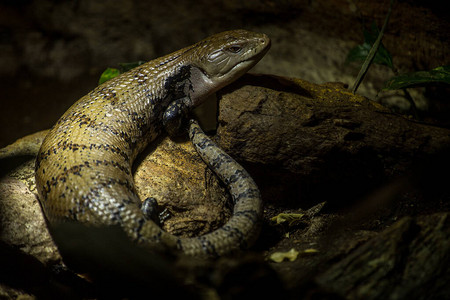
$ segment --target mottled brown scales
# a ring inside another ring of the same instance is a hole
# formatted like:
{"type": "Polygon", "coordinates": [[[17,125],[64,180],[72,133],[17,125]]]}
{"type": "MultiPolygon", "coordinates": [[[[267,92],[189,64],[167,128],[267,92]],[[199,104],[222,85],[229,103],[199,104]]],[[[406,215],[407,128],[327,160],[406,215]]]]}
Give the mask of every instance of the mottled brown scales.
{"type": "Polygon", "coordinates": [[[74,221],[89,225],[120,225],[130,238],[140,243],[151,244],[157,242],[190,255],[222,255],[234,250],[247,247],[256,237],[262,211],[259,191],[246,171],[209,140],[195,123],[191,123],[190,134],[194,145],[202,157],[227,185],[235,203],[234,214],[222,228],[198,238],[179,238],[163,231],[140,210],[141,202],[136,193],[131,171],[132,163],[138,153],[164,130],[163,122],[180,117],[177,112],[189,110],[198,105],[209,95],[238,78],[259,61],[269,49],[270,41],[266,35],[239,30],[217,34],[191,46],[147,63],[102,84],[75,103],[52,128],[42,144],[36,163],[36,180],[41,206],[51,226],[57,226],[60,222],[74,221]]]}

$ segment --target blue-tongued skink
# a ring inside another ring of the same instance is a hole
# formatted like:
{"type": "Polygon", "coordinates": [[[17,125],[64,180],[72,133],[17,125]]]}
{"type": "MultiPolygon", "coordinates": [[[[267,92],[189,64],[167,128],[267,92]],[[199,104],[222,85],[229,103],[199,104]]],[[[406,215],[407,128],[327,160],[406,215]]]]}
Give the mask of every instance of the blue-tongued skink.
{"type": "Polygon", "coordinates": [[[194,146],[205,161],[226,184],[234,202],[233,215],[225,225],[217,230],[199,237],[185,238],[174,236],[164,231],[141,210],[141,201],[137,195],[132,176],[132,164],[137,154],[166,129],[171,134],[178,131],[190,110],[203,102],[205,98],[244,74],[262,58],[270,47],[270,40],[266,35],[242,30],[235,30],[216,34],[190,46],[160,58],[150,61],[102,84],[72,105],[52,128],[44,140],[36,160],[36,182],[41,206],[50,226],[69,221],[79,222],[88,225],[120,225],[132,240],[145,244],[160,243],[166,247],[180,251],[188,255],[205,256],[219,256],[249,246],[257,236],[262,214],[262,206],[258,188],[246,171],[230,157],[216,146],[201,130],[195,121],[189,122],[189,133],[194,146]]]}

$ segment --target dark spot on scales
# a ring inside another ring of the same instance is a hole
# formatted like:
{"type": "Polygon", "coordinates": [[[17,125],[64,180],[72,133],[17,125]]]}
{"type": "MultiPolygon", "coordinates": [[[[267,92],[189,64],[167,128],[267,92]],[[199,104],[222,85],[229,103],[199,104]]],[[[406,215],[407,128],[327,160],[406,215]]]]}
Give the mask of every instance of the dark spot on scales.
{"type": "Polygon", "coordinates": [[[202,236],[197,238],[201,243],[203,251],[207,254],[213,257],[217,257],[218,255],[214,244],[209,240],[202,236]]]}
{"type": "Polygon", "coordinates": [[[186,96],[185,92],[186,88],[186,84],[189,84],[189,90],[192,90],[192,85],[190,82],[191,68],[188,64],[187,66],[183,66],[175,73],[167,77],[164,84],[164,89],[166,90],[166,94],[170,97],[170,101],[183,98],[186,96]]]}

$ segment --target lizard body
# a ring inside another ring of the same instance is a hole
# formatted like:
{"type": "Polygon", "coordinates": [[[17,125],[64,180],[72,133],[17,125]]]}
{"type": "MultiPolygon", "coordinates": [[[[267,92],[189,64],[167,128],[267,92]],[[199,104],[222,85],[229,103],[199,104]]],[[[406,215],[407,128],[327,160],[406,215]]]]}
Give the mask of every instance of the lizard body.
{"type": "Polygon", "coordinates": [[[159,243],[189,255],[202,255],[217,256],[247,246],[255,237],[262,212],[259,191],[247,172],[214,144],[201,130],[195,122],[191,122],[189,131],[192,142],[202,157],[228,187],[235,204],[233,215],[222,228],[200,237],[184,238],[174,236],[164,231],[141,211],[141,201],[137,195],[132,177],[132,163],[136,156],[166,128],[169,133],[177,131],[181,125],[182,117],[211,94],[241,76],[260,60],[270,47],[270,40],[266,35],[239,30],[216,34],[188,47],[144,64],[104,83],[73,104],[52,128],[42,143],[36,162],[36,182],[41,206],[50,226],[69,221],[79,222],[89,225],[120,225],[132,240],[146,244],[159,243]]]}

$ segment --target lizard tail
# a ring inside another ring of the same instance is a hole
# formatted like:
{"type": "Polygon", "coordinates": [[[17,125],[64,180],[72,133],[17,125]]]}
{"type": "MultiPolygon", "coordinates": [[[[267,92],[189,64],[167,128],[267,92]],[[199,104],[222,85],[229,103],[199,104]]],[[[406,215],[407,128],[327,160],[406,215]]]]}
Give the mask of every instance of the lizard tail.
{"type": "Polygon", "coordinates": [[[236,250],[248,248],[256,239],[260,230],[263,210],[261,198],[259,190],[256,184],[245,169],[226,153],[222,150],[203,132],[198,124],[195,120],[190,120],[189,136],[198,153],[205,162],[225,184],[232,197],[234,207],[232,216],[224,226],[212,232],[199,237],[191,238],[180,238],[178,242],[178,248],[183,252],[189,255],[210,256],[219,256],[236,250]]]}

